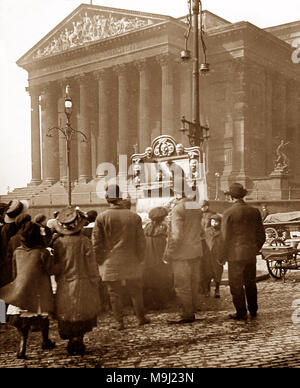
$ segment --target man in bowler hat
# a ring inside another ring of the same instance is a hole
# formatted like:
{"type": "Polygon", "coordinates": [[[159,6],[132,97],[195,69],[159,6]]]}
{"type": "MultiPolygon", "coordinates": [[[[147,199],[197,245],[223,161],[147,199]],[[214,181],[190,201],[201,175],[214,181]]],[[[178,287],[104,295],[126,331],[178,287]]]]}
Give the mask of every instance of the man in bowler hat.
{"type": "Polygon", "coordinates": [[[243,199],[247,192],[241,184],[237,183],[233,183],[230,187],[227,193],[233,201],[233,205],[224,212],[222,224],[221,228],[225,246],[225,256],[228,262],[228,272],[230,289],[232,296],[233,303],[236,309],[236,314],[230,314],[229,318],[237,320],[242,320],[247,319],[247,307],[252,318],[256,317],[258,308],[257,301],[256,272],[256,256],[265,242],[265,234],[263,225],[261,215],[259,210],[246,204],[243,199]]]}

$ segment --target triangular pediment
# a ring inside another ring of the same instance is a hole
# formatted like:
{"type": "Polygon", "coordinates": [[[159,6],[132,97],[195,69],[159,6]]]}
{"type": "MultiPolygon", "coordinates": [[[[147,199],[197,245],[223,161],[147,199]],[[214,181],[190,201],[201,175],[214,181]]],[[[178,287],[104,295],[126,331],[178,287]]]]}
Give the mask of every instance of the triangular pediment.
{"type": "Polygon", "coordinates": [[[140,12],[99,6],[82,4],[76,9],[57,26],[51,31],[18,61],[19,65],[33,61],[43,59],[53,55],[67,51],[71,49],[126,33],[153,25],[169,19],[167,16],[140,12]]]}

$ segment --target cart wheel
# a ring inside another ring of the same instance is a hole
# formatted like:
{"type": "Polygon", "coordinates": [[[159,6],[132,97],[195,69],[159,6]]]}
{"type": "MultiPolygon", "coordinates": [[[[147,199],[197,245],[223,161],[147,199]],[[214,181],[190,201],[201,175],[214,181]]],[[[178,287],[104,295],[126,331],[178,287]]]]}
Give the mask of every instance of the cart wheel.
{"type": "Polygon", "coordinates": [[[271,245],[271,243],[273,240],[278,238],[278,233],[276,229],[272,227],[267,227],[266,229],[265,227],[266,242],[271,245]]]}
{"type": "MultiPolygon", "coordinates": [[[[275,259],[277,258],[275,257],[271,259],[267,259],[266,263],[267,263],[268,272],[269,272],[272,277],[276,279],[280,279],[286,274],[287,270],[286,268],[282,268],[282,263],[286,263],[287,261],[288,260],[283,260],[279,262],[275,259]]],[[[283,240],[279,238],[274,238],[270,243],[270,245],[275,246],[284,246],[286,245],[283,240]]]]}
{"type": "Polygon", "coordinates": [[[286,268],[282,268],[281,263],[285,263],[287,261],[281,261],[280,263],[274,259],[267,259],[267,265],[268,271],[271,276],[276,279],[280,279],[286,274],[287,270],[286,268]]]}

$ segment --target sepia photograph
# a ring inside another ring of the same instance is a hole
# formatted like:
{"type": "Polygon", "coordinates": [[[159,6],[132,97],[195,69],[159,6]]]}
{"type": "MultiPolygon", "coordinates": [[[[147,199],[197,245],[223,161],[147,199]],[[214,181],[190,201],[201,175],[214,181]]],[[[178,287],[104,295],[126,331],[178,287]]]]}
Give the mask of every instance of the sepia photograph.
{"type": "Polygon", "coordinates": [[[300,4],[298,0],[271,0],[244,2],[236,0],[85,0],[0,0],[0,105],[1,119],[0,188],[0,368],[103,368],[99,381],[103,384],[196,384],[201,382],[201,369],[300,368],[300,4]]]}

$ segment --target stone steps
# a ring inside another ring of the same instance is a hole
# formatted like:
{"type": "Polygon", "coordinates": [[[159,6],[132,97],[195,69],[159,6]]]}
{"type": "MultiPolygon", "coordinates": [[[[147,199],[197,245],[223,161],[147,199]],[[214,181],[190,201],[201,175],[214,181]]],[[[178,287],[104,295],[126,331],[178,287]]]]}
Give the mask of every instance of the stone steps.
{"type": "Polygon", "coordinates": [[[14,199],[18,199],[21,200],[21,199],[30,201],[33,197],[40,194],[49,188],[52,185],[49,183],[43,183],[37,186],[29,186],[21,188],[17,188],[15,189],[11,192],[5,195],[1,195],[0,197],[0,201],[6,203],[14,199]]]}

